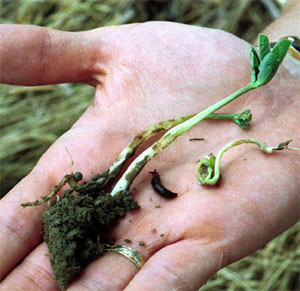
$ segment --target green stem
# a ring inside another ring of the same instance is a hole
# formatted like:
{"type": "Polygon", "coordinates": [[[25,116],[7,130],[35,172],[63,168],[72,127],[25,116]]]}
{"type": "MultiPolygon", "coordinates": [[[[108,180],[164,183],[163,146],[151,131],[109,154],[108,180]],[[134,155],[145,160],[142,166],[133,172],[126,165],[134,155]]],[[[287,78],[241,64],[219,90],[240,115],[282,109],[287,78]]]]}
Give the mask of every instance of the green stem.
{"type": "Polygon", "coordinates": [[[162,137],[170,135],[174,136],[174,138],[172,141],[177,137],[190,129],[198,123],[209,116],[211,114],[229,103],[238,97],[247,92],[255,88],[250,82],[249,84],[232,94],[213,105],[209,107],[183,123],[178,125],[170,130],[162,137]]]}
{"type": "Polygon", "coordinates": [[[252,114],[250,110],[248,109],[240,113],[226,113],[212,114],[208,116],[208,118],[221,119],[227,119],[231,120],[241,126],[242,129],[248,129],[249,125],[249,121],[250,122],[252,118],[252,114]]]}
{"type": "Polygon", "coordinates": [[[184,133],[201,121],[217,110],[224,106],[238,97],[243,94],[255,88],[250,82],[249,84],[232,94],[194,116],[182,123],[172,128],[165,133],[161,139],[156,142],[151,146],[147,149],[134,160],[117,183],[113,189],[111,193],[112,196],[116,195],[121,192],[128,189],[131,184],[135,178],[140,172],[148,161],[150,160],[170,144],[180,135],[184,133]]]}
{"type": "Polygon", "coordinates": [[[214,113],[210,114],[207,118],[218,119],[228,119],[232,120],[233,118],[233,114],[231,113],[221,113],[215,114],[214,113]]]}

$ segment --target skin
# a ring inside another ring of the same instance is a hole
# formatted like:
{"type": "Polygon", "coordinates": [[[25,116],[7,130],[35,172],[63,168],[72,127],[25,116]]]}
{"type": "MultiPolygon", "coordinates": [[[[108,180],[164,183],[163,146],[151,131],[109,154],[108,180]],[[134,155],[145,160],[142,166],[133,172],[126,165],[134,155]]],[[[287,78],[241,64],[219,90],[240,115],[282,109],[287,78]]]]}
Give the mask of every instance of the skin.
{"type": "MultiPolygon", "coordinates": [[[[58,290],[49,262],[48,251],[41,235],[41,216],[46,205],[19,211],[21,202],[32,201],[48,193],[71,168],[70,157],[64,150],[66,146],[73,157],[75,171],[83,172],[84,179],[90,179],[93,174],[106,170],[124,147],[138,132],[159,121],[200,111],[250,82],[251,72],[247,43],[225,32],[171,23],[156,22],[103,28],[79,33],[60,32],[32,26],[0,25],[1,82],[10,84],[37,85],[64,82],[82,82],[96,86],[94,102],[72,128],[57,140],[41,158],[34,169],[0,201],[0,254],[1,290],[58,290]]],[[[299,83],[292,79],[286,69],[281,68],[270,84],[247,94],[225,107],[221,112],[233,112],[251,108],[254,119],[247,133],[229,121],[206,120],[179,138],[146,166],[132,186],[134,196],[141,206],[140,210],[129,213],[112,232],[118,244],[125,244],[124,239],[131,239],[130,246],[141,252],[147,261],[140,271],[127,259],[119,254],[109,253],[88,265],[67,290],[196,290],[221,268],[252,253],[298,221],[299,217],[299,153],[288,151],[267,155],[248,145],[229,151],[224,157],[222,165],[222,183],[217,187],[202,187],[196,181],[196,162],[210,152],[215,152],[230,141],[248,136],[257,138],[274,145],[291,138],[291,146],[300,146],[299,118],[300,114],[299,83]],[[167,200],[155,194],[150,183],[152,169],[157,169],[164,180],[164,185],[178,193],[177,199],[167,200]],[[206,141],[190,142],[192,137],[204,137],[206,141]],[[144,241],[146,246],[140,246],[139,241],[144,241]]]]}

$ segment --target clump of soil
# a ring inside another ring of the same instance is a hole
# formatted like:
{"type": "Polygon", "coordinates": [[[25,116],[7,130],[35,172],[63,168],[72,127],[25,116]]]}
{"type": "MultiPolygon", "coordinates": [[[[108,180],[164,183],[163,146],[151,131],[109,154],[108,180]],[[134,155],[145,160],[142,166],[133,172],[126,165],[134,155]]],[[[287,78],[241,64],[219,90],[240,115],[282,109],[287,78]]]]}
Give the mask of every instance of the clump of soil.
{"type": "Polygon", "coordinates": [[[56,201],[52,202],[50,207],[46,209],[43,215],[44,229],[44,239],[48,246],[50,254],[50,259],[54,273],[56,279],[60,288],[64,291],[75,275],[79,273],[82,268],[90,262],[103,254],[106,244],[113,244],[108,235],[111,228],[117,224],[119,218],[123,217],[126,212],[139,208],[138,204],[132,197],[130,191],[124,191],[113,197],[102,190],[95,195],[96,191],[77,193],[70,189],[64,192],[63,196],[56,201]]]}

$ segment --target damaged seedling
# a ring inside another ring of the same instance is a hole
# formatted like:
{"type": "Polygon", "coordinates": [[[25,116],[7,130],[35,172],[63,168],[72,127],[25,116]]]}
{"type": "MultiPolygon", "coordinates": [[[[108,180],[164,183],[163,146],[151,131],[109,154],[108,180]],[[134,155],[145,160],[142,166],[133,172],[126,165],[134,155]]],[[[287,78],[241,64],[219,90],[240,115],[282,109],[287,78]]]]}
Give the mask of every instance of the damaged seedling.
{"type": "Polygon", "coordinates": [[[220,177],[220,165],[223,154],[229,149],[242,144],[247,143],[251,143],[257,145],[262,152],[269,154],[276,150],[285,150],[283,149],[292,150],[300,150],[300,148],[292,147],[288,147],[288,145],[291,141],[291,140],[281,143],[276,146],[270,146],[256,139],[250,138],[244,138],[246,139],[237,140],[229,143],[220,149],[216,157],[213,155],[211,155],[207,158],[202,159],[199,163],[197,169],[197,178],[199,183],[203,185],[215,185],[218,181],[220,177]]]}
{"type": "Polygon", "coordinates": [[[247,128],[252,114],[247,110],[242,113],[227,114],[220,115],[215,112],[241,95],[260,86],[267,84],[275,74],[287,51],[290,44],[289,40],[281,40],[271,52],[266,36],[260,35],[260,59],[254,49],[250,47],[250,53],[252,68],[252,78],[249,84],[227,97],[199,113],[167,120],[154,125],[138,134],[126,147],[108,170],[100,174],[95,175],[91,180],[84,183],[79,183],[83,176],[79,173],[65,175],[58,185],[54,187],[50,193],[39,201],[28,203],[23,203],[21,207],[36,206],[48,201],[57,194],[64,185],[69,184],[70,188],[64,191],[59,200],[53,201],[43,214],[44,232],[44,239],[49,249],[51,263],[55,277],[61,289],[65,290],[73,278],[87,264],[100,256],[106,251],[114,251],[125,255],[139,267],[144,263],[138,252],[124,246],[114,246],[109,232],[127,212],[139,208],[139,204],[132,198],[129,187],[148,161],[154,157],[181,135],[206,118],[221,118],[230,119],[237,123],[243,128],[247,128]],[[139,146],[146,140],[162,131],[166,131],[162,137],[143,152],[131,163],[117,183],[116,180],[124,163],[133,156],[139,146]]]}

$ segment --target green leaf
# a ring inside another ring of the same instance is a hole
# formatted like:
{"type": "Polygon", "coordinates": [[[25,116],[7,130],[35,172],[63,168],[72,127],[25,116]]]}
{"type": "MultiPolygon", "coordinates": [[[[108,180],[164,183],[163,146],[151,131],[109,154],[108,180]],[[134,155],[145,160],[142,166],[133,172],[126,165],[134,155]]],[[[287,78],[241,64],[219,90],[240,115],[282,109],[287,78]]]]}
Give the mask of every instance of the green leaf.
{"type": "Polygon", "coordinates": [[[250,46],[249,48],[250,58],[252,68],[251,79],[251,83],[253,83],[257,80],[258,70],[258,69],[260,62],[258,55],[254,48],[250,46]]]}
{"type": "Polygon", "coordinates": [[[278,59],[278,61],[280,65],[286,55],[291,44],[291,41],[287,39],[282,39],[275,45],[272,51],[273,53],[278,59]]]}
{"type": "Polygon", "coordinates": [[[270,47],[268,37],[264,34],[259,34],[259,52],[260,60],[264,60],[263,59],[270,51],[270,47]]]}
{"type": "Polygon", "coordinates": [[[258,67],[260,63],[260,61],[257,53],[255,49],[251,46],[249,46],[249,50],[251,63],[252,67],[258,67]]]}
{"type": "Polygon", "coordinates": [[[260,64],[258,68],[259,72],[257,79],[254,85],[257,87],[267,84],[274,76],[276,73],[286,54],[292,42],[286,39],[281,39],[275,46],[272,51],[271,51],[265,55],[260,64]]]}
{"type": "Polygon", "coordinates": [[[274,76],[275,75],[280,64],[278,61],[278,58],[274,55],[272,51],[268,53],[261,62],[259,68],[259,72],[256,83],[255,85],[258,86],[256,87],[261,86],[267,84],[274,76]]]}

